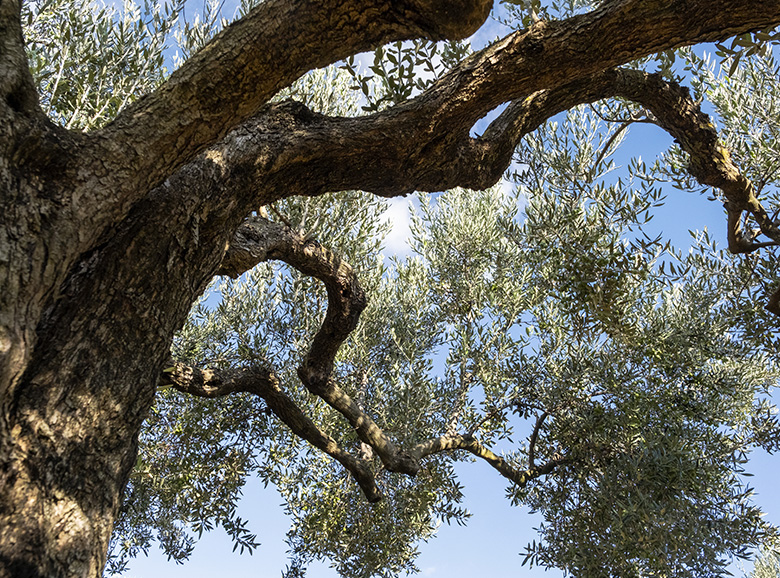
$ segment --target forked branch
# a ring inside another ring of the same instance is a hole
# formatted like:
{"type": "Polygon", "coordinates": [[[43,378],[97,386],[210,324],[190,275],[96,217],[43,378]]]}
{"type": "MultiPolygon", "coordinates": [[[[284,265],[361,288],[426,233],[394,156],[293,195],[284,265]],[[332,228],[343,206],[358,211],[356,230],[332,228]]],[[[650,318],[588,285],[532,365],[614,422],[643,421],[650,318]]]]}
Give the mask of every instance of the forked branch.
{"type": "Polygon", "coordinates": [[[322,399],[346,418],[355,430],[360,440],[373,448],[388,470],[415,475],[419,466],[407,458],[350,396],[339,387],[331,378],[335,357],[341,345],[357,325],[360,315],[366,304],[365,295],[352,268],[328,249],[285,226],[257,216],[246,221],[239,229],[220,269],[221,273],[236,276],[259,262],[270,259],[281,260],[299,271],[322,281],[327,290],[328,304],[325,319],[313,339],[308,352],[297,373],[307,390],[322,399]]]}
{"type": "Polygon", "coordinates": [[[252,393],[262,398],[270,410],[298,436],[335,459],[347,469],[356,481],[367,498],[371,502],[379,501],[382,497],[368,463],[357,459],[339,447],[336,441],[318,428],[310,418],[306,416],[292,399],[281,389],[279,380],[274,371],[268,368],[259,367],[237,370],[218,370],[194,368],[180,363],[176,363],[162,374],[161,385],[169,385],[181,392],[199,397],[214,398],[240,392],[252,393]]]}
{"type": "MultiPolygon", "coordinates": [[[[328,290],[328,312],[298,372],[303,384],[344,416],[354,428],[361,442],[372,449],[387,470],[415,476],[420,467],[420,460],[432,454],[446,451],[463,450],[485,460],[503,476],[520,486],[550,472],[565,460],[556,457],[542,466],[519,469],[484,446],[471,434],[449,434],[420,443],[407,453],[401,451],[348,394],[336,385],[331,376],[336,352],[356,325],[365,303],[363,292],[351,267],[323,246],[305,237],[288,226],[273,222],[263,217],[254,217],[247,220],[239,230],[223,261],[220,273],[235,277],[261,262],[274,259],[283,261],[305,274],[319,278],[328,290]]],[[[297,435],[336,459],[350,472],[370,501],[382,499],[367,461],[357,459],[340,448],[335,440],[323,433],[281,389],[278,378],[273,370],[267,367],[230,370],[201,369],[175,363],[162,376],[161,383],[193,395],[212,398],[239,392],[253,393],[264,399],[270,410],[297,435]]]]}
{"type": "Polygon", "coordinates": [[[526,469],[521,469],[513,465],[484,446],[470,434],[455,434],[442,436],[428,440],[415,446],[410,453],[415,459],[419,460],[427,456],[444,451],[464,450],[486,461],[504,477],[522,487],[532,480],[551,473],[558,466],[568,462],[567,458],[557,455],[540,466],[531,466],[526,469]]]}

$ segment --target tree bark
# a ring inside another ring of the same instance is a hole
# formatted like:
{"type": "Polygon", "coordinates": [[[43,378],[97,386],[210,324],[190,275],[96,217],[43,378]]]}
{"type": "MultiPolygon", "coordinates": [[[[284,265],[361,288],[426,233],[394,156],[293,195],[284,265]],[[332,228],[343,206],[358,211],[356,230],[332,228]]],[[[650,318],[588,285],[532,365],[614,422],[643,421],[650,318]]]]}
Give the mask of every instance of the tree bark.
{"type": "MultiPolygon", "coordinates": [[[[266,104],[270,97],[306,71],[389,41],[414,37],[463,38],[475,31],[492,7],[489,0],[267,0],[243,20],[229,27],[154,93],[137,101],[105,128],[90,134],[69,132],[53,125],[40,110],[24,54],[19,0],[1,0],[0,5],[0,471],[0,577],[100,576],[124,485],[135,462],[138,433],[149,408],[175,332],[182,325],[191,304],[218,270],[235,232],[252,209],[292,194],[313,195],[353,187],[388,196],[455,186],[486,186],[496,181],[507,166],[516,140],[559,109],[603,94],[586,85],[600,73],[632,59],[680,45],[713,40],[780,23],[780,2],[764,0],[611,0],[590,14],[517,32],[461,64],[420,97],[384,113],[358,119],[336,119],[319,116],[294,103],[266,104]],[[480,139],[468,137],[471,125],[497,105],[515,99],[519,101],[480,139]],[[546,101],[532,119],[521,105],[546,101]],[[578,80],[582,95],[571,92],[578,80]]],[[[465,437],[457,443],[475,454],[484,450],[465,437]]]]}

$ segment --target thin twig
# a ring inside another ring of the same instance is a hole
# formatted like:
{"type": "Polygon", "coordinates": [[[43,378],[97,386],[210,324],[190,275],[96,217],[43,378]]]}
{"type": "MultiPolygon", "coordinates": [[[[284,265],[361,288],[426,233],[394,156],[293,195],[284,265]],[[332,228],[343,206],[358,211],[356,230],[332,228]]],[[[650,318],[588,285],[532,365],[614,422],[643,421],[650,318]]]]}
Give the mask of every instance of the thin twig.
{"type": "Polygon", "coordinates": [[[533,430],[529,440],[529,466],[532,470],[535,466],[534,462],[535,460],[535,447],[538,437],[540,431],[544,421],[550,414],[545,410],[537,419],[533,430]]]}

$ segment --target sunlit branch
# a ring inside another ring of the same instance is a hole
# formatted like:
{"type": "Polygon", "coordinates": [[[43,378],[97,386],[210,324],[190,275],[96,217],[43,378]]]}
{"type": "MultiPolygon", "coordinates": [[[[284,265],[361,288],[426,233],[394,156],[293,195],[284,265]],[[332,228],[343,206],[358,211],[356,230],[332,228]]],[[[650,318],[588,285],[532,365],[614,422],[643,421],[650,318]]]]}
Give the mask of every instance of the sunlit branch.
{"type": "Polygon", "coordinates": [[[690,95],[688,89],[664,80],[661,76],[637,72],[625,72],[625,79],[615,94],[641,104],[652,112],[658,125],[669,133],[689,156],[688,170],[700,183],[720,189],[727,200],[729,250],[734,253],[745,253],[761,248],[743,233],[740,221],[743,211],[749,212],[757,222],[763,234],[776,242],[780,241],[780,230],[758,200],[753,183],[743,175],[731,160],[729,153],[719,138],[715,126],[690,95]]]}
{"type": "Polygon", "coordinates": [[[437,453],[447,451],[464,450],[484,460],[500,473],[504,477],[522,487],[532,480],[551,473],[556,467],[567,462],[565,458],[557,456],[540,466],[521,469],[515,467],[483,445],[470,434],[455,434],[442,436],[428,440],[414,447],[409,454],[418,460],[437,453]]]}
{"type": "Polygon", "coordinates": [[[336,352],[356,324],[362,305],[362,291],[354,274],[349,266],[321,245],[308,241],[299,233],[261,217],[248,220],[236,236],[236,241],[227,254],[221,270],[236,275],[260,261],[272,258],[286,262],[303,273],[320,279],[328,290],[328,313],[298,373],[307,389],[319,396],[346,418],[354,428],[360,439],[374,450],[388,470],[415,475],[419,469],[419,459],[433,453],[455,449],[463,449],[487,461],[505,477],[519,484],[524,484],[530,479],[548,473],[560,462],[555,460],[543,466],[523,471],[516,469],[481,444],[472,435],[446,435],[416,446],[409,454],[401,452],[355,401],[333,382],[330,377],[336,352]]]}
{"type": "Polygon", "coordinates": [[[351,267],[328,249],[284,225],[278,224],[261,217],[254,217],[247,220],[237,232],[233,242],[227,252],[219,273],[236,276],[262,261],[273,259],[284,262],[301,272],[322,281],[327,290],[328,306],[324,321],[314,337],[304,361],[298,369],[298,374],[305,387],[343,415],[351,424],[361,441],[372,447],[388,470],[415,475],[420,467],[397,449],[395,445],[353,399],[331,379],[334,361],[339,348],[357,324],[366,303],[364,293],[351,267]]]}
{"type": "Polygon", "coordinates": [[[239,370],[219,370],[194,368],[181,363],[175,363],[162,374],[160,385],[168,385],[184,393],[199,397],[214,398],[241,392],[254,394],[262,398],[268,407],[293,433],[334,458],[346,468],[356,481],[370,502],[379,501],[382,497],[367,462],[355,458],[340,448],[336,441],[319,429],[300,409],[292,399],[281,390],[279,380],[275,372],[268,368],[251,368],[239,370]]]}
{"type": "MultiPolygon", "coordinates": [[[[401,452],[355,401],[333,382],[331,375],[336,352],[357,323],[359,315],[365,304],[363,293],[351,267],[327,249],[285,225],[273,222],[263,217],[254,217],[247,220],[237,233],[220,269],[221,273],[237,276],[260,262],[272,259],[283,261],[303,273],[320,279],[328,290],[328,312],[298,373],[305,386],[342,414],[354,428],[362,443],[361,455],[368,455],[367,446],[373,450],[388,470],[413,475],[419,470],[421,459],[436,453],[455,450],[464,450],[486,461],[504,477],[519,485],[549,473],[566,460],[557,456],[541,466],[534,465],[524,470],[515,467],[483,445],[471,434],[446,434],[419,444],[407,453],[401,452]]],[[[256,369],[223,373],[174,365],[164,378],[164,382],[193,395],[212,397],[240,391],[250,391],[263,397],[271,410],[298,435],[340,461],[352,474],[372,501],[380,498],[365,461],[357,459],[339,449],[335,441],[321,432],[279,388],[277,378],[267,369],[259,380],[256,369]]],[[[540,418],[532,436],[537,435],[542,422],[540,418]]],[[[470,378],[463,376],[467,384],[470,378]]]]}
{"type": "Polygon", "coordinates": [[[753,183],[742,174],[732,161],[713,124],[686,88],[665,80],[659,75],[630,70],[610,70],[550,91],[543,91],[511,104],[490,126],[481,139],[485,158],[504,158],[521,138],[554,114],[578,104],[610,97],[622,97],[642,105],[652,113],[654,123],[668,132],[689,156],[688,170],[700,183],[720,189],[726,198],[728,248],[733,253],[748,253],[780,243],[780,229],[759,201],[753,183]],[[753,237],[742,230],[742,216],[747,211],[757,222],[761,232],[772,240],[771,242],[754,242],[753,237]]]}

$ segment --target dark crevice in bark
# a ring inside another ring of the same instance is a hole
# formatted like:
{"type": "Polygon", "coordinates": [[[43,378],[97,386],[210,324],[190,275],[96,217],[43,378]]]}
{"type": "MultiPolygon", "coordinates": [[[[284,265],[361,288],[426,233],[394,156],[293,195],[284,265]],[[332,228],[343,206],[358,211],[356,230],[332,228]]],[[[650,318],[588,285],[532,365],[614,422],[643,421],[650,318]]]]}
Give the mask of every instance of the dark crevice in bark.
{"type": "Polygon", "coordinates": [[[17,93],[11,93],[6,96],[6,102],[11,110],[17,113],[22,113],[25,109],[24,103],[25,101],[24,96],[17,93]]]}

